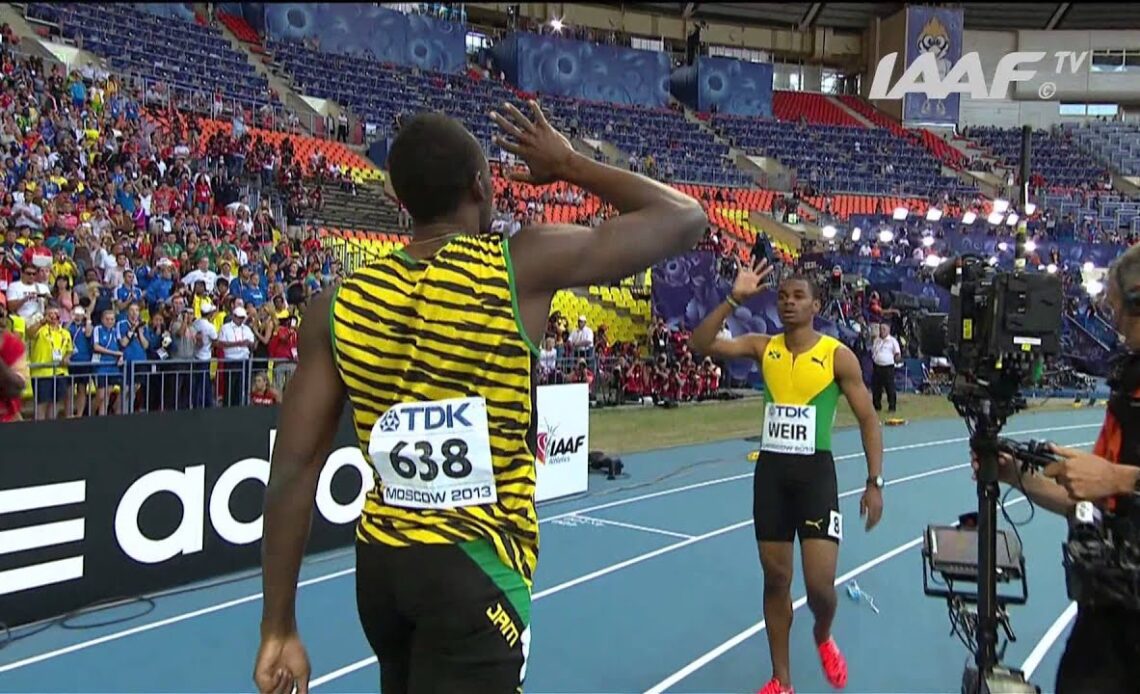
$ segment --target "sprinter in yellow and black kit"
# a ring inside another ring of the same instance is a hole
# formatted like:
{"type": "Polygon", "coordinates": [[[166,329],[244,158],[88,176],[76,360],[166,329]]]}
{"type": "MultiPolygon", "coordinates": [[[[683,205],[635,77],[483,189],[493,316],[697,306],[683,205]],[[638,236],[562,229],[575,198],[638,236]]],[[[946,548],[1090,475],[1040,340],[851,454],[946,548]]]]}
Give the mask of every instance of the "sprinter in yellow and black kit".
{"type": "Polygon", "coordinates": [[[404,248],[356,270],[332,295],[314,299],[301,329],[298,367],[285,393],[266,495],[263,547],[264,605],[254,679],[262,694],[306,693],[311,668],[294,619],[295,592],[318,478],[348,400],[359,446],[376,473],[357,526],[356,596],[360,621],[380,664],[380,684],[384,694],[508,694],[521,691],[530,639],[531,588],[537,562],[539,535],[535,499],[535,342],[543,337],[553,295],[559,289],[616,281],[693,247],[708,225],[700,204],[672,188],[578,155],[532,101],[527,116],[508,103],[492,116],[500,132],[494,144],[527,164],[511,177],[536,186],[563,180],[597,195],[621,213],[593,229],[562,224],[530,226],[510,238],[490,231],[493,206],[492,174],[479,142],[459,123],[441,114],[422,114],[403,122],[388,157],[392,186],[413,219],[413,238],[404,248]]]}
{"type": "Polygon", "coordinates": [[[693,352],[723,359],[751,359],[759,362],[764,383],[764,414],[761,444],[754,476],[753,517],[764,579],[764,614],[773,670],[771,679],[760,690],[760,694],[793,694],[788,643],[793,611],[790,590],[793,571],[793,542],[799,536],[808,604],[815,619],[814,636],[824,674],[832,686],[841,690],[847,683],[847,663],[830,632],[837,601],[834,585],[839,545],[844,532],[830,439],[841,394],[846,398],[859,423],[869,473],[859,507],[868,531],[879,522],[882,511],[882,433],[856,356],[836,339],[816,332],[812,324],[820,309],[817,286],[809,279],[795,275],[779,283],[777,305],[784,332],[776,335],[745,334],[728,339],[718,337],[718,331],[735,309],[760,292],[771,268],[762,260],[754,267],[740,270],[728,299],[706,316],[691,338],[693,352]]]}

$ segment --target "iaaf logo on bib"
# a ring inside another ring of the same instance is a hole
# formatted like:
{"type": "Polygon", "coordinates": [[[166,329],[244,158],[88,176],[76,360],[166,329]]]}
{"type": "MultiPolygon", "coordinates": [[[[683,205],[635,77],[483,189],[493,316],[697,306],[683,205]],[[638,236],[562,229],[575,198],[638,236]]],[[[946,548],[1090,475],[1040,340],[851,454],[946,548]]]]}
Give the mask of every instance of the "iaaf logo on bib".
{"type": "MultiPolygon", "coordinates": [[[[1011,52],[1000,59],[995,69],[992,84],[988,85],[979,54],[975,52],[964,54],[953,66],[936,52],[922,52],[906,69],[892,88],[890,82],[899,53],[891,53],[884,56],[877,65],[868,97],[872,100],[898,100],[909,94],[921,94],[930,99],[944,99],[954,93],[967,94],[973,99],[986,100],[999,100],[1005,98],[1011,83],[1033,80],[1037,74],[1037,69],[1021,69],[1021,65],[1038,65],[1050,55],[1043,51],[1011,52]]],[[[1051,55],[1056,59],[1055,74],[1079,74],[1091,52],[1056,51],[1051,55]]],[[[1049,100],[1056,94],[1057,88],[1055,82],[1045,81],[1038,86],[1038,97],[1049,100]]]]}
{"type": "Polygon", "coordinates": [[[560,438],[556,436],[558,427],[551,427],[549,423],[545,421],[545,431],[539,432],[537,438],[537,447],[536,456],[539,463],[553,465],[568,462],[572,454],[576,453],[585,442],[585,434],[574,437],[564,437],[560,438]]]}

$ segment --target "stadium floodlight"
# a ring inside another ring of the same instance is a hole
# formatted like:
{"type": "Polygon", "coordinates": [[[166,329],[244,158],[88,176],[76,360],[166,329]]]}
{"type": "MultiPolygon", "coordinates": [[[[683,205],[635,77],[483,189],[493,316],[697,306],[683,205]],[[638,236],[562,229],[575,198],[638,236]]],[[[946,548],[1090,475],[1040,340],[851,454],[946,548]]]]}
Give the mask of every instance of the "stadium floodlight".
{"type": "Polygon", "coordinates": [[[850,233],[850,237],[851,241],[856,242],[861,239],[862,231],[860,227],[856,226],[850,233]]]}
{"type": "Polygon", "coordinates": [[[995,211],[990,214],[987,218],[988,223],[992,225],[997,225],[1001,223],[1003,219],[1004,215],[1001,213],[995,211]]]}
{"type": "Polygon", "coordinates": [[[1054,274],[1057,272],[1058,268],[1056,264],[1051,263],[1046,266],[1046,271],[1050,274],[1054,274]]]}
{"type": "Polygon", "coordinates": [[[924,236],[922,242],[923,246],[928,248],[934,245],[935,241],[934,236],[924,236]]]}
{"type": "Polygon", "coordinates": [[[997,247],[1000,252],[1004,252],[1008,251],[1009,247],[1008,243],[1004,241],[998,243],[997,247]]]}
{"type": "Polygon", "coordinates": [[[936,207],[931,207],[928,211],[926,215],[926,221],[936,222],[940,220],[943,215],[942,211],[936,207]]]}
{"type": "Polygon", "coordinates": [[[1104,290],[1104,286],[1102,282],[1098,280],[1091,280],[1084,285],[1087,292],[1091,297],[1095,297],[1101,294],[1104,290]]]}
{"type": "Polygon", "coordinates": [[[834,239],[837,233],[837,229],[832,225],[827,225],[822,228],[822,236],[826,239],[834,239]]]}
{"type": "Polygon", "coordinates": [[[1031,216],[1036,212],[1037,206],[1033,203],[1026,203],[1024,207],[1024,212],[1026,216],[1031,216]]]}
{"type": "Polygon", "coordinates": [[[1024,245],[1024,251],[1031,253],[1036,251],[1036,243],[1032,240],[1027,240],[1024,245]]]}
{"type": "Polygon", "coordinates": [[[992,208],[995,213],[1004,214],[1009,208],[1009,201],[1002,199],[994,199],[992,208]]]}
{"type": "Polygon", "coordinates": [[[972,225],[976,221],[977,217],[976,213],[972,211],[967,211],[962,218],[962,224],[967,225],[972,225]]]}
{"type": "Polygon", "coordinates": [[[889,229],[882,229],[879,234],[879,240],[883,243],[890,243],[894,240],[894,236],[893,232],[889,229]]]}
{"type": "Polygon", "coordinates": [[[1006,224],[1011,227],[1015,226],[1019,220],[1019,216],[1015,212],[1011,212],[1008,216],[1006,220],[1006,224]]]}
{"type": "Polygon", "coordinates": [[[893,219],[897,221],[903,221],[907,219],[909,212],[907,208],[901,206],[894,209],[893,214],[893,219]]]}

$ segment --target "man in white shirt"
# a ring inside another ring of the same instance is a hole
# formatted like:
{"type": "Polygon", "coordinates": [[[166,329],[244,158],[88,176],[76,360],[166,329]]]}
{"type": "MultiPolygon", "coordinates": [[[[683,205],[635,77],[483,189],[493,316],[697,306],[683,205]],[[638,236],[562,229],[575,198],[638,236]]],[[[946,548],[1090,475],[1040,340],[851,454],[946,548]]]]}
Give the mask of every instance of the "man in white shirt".
{"type": "Polygon", "coordinates": [[[191,383],[192,407],[212,407],[214,403],[214,391],[210,378],[210,363],[214,343],[219,338],[218,333],[213,323],[213,315],[216,309],[210,301],[203,301],[200,306],[201,317],[192,324],[191,331],[193,335],[195,348],[194,359],[192,366],[193,375],[191,383]]]}
{"type": "Polygon", "coordinates": [[[901,348],[897,339],[890,334],[890,326],[886,323],[881,323],[879,327],[879,336],[874,339],[871,348],[871,352],[873,364],[872,387],[872,394],[873,404],[876,411],[881,411],[883,389],[887,390],[888,412],[892,413],[896,411],[897,399],[895,381],[895,371],[896,365],[902,362],[901,348]]]}
{"type": "Polygon", "coordinates": [[[198,262],[196,269],[186,274],[182,279],[183,284],[192,288],[197,281],[201,280],[205,282],[206,293],[212,293],[218,276],[213,272],[209,270],[209,260],[205,257],[201,257],[198,262]]]}
{"type": "Polygon", "coordinates": [[[256,339],[252,330],[246,322],[248,315],[244,307],[239,306],[233,310],[231,321],[224,324],[218,334],[216,345],[223,350],[224,362],[220,371],[224,376],[226,406],[237,406],[242,404],[247,393],[246,374],[247,362],[251,356],[251,350],[256,346],[256,339]]]}
{"type": "Polygon", "coordinates": [[[36,281],[37,270],[33,265],[29,264],[24,266],[19,280],[8,285],[6,295],[8,312],[14,312],[30,324],[35,316],[43,316],[46,305],[46,300],[50,295],[48,284],[36,281]]]}
{"type": "Polygon", "coordinates": [[[251,355],[251,350],[256,344],[254,333],[246,322],[248,315],[244,307],[239,306],[233,310],[231,321],[224,324],[218,334],[217,339],[217,346],[222,349],[225,360],[248,360],[251,355]]]}
{"type": "Polygon", "coordinates": [[[585,352],[592,350],[594,343],[594,336],[592,331],[587,325],[585,316],[579,316],[577,329],[571,332],[568,339],[571,348],[576,355],[585,352]]]}

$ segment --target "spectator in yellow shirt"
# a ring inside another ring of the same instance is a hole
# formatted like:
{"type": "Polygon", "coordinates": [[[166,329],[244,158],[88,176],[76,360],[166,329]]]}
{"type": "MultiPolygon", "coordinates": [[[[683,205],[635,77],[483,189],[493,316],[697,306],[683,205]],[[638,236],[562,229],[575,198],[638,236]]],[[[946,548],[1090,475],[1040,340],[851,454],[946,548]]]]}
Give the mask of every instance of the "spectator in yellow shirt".
{"type": "Polygon", "coordinates": [[[67,277],[71,280],[71,284],[74,285],[78,273],[78,269],[74,261],[67,255],[67,251],[63,247],[56,250],[55,257],[51,269],[51,280],[53,287],[59,277],[67,277]]]}
{"type": "Polygon", "coordinates": [[[47,309],[45,319],[29,328],[28,335],[31,345],[31,368],[37,420],[56,418],[62,399],[68,413],[72,411],[71,394],[68,375],[68,365],[74,348],[70,332],[61,325],[60,308],[53,306],[47,309]]]}

